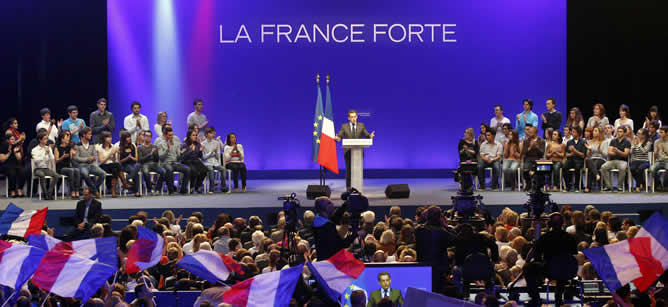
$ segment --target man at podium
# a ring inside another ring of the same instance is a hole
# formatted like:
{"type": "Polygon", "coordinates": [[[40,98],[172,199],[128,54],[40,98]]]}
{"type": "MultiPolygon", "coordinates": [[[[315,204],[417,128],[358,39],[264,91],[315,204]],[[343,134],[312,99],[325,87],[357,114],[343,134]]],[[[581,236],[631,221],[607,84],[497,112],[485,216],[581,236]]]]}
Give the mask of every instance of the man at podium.
{"type": "MultiPolygon", "coordinates": [[[[339,131],[335,137],[336,142],[341,141],[342,137],[345,138],[350,139],[369,138],[373,139],[375,135],[375,131],[369,133],[366,129],[364,124],[357,121],[358,116],[356,110],[348,110],[348,118],[349,122],[342,125],[339,131]]],[[[351,185],[351,153],[349,148],[345,148],[344,154],[346,167],[346,189],[350,191],[351,185]]]]}

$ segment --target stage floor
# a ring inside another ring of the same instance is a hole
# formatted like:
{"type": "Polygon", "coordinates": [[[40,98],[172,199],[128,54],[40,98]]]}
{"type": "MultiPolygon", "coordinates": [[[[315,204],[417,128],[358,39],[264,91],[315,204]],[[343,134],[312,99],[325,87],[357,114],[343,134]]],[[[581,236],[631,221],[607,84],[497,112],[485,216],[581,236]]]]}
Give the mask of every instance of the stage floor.
{"type": "MultiPolygon", "coordinates": [[[[196,194],[186,196],[178,195],[171,196],[129,197],[121,197],[114,199],[107,197],[102,199],[105,209],[166,209],[189,208],[248,208],[281,207],[283,203],[276,198],[295,191],[303,207],[312,207],[312,201],[306,199],[305,191],[308,184],[313,184],[314,180],[248,180],[248,192],[240,193],[204,195],[196,194]]],[[[365,194],[369,199],[371,206],[418,206],[430,204],[443,205],[452,205],[451,196],[456,195],[458,185],[451,179],[426,179],[413,178],[409,179],[365,179],[365,194]],[[410,199],[386,199],[384,192],[387,184],[407,183],[411,189],[410,199]]],[[[569,193],[557,192],[552,194],[551,199],[561,205],[616,204],[621,207],[639,204],[653,204],[668,203],[668,193],[569,193]]],[[[501,192],[488,190],[477,193],[483,196],[483,203],[489,206],[517,206],[525,203],[528,198],[526,193],[510,191],[501,192]]],[[[37,199],[19,198],[15,199],[1,199],[0,209],[4,210],[10,201],[25,209],[38,209],[48,205],[50,210],[70,210],[74,208],[75,201],[69,199],[53,201],[41,201],[37,199]]],[[[335,179],[327,181],[332,191],[332,199],[340,201],[340,195],[345,189],[345,180],[335,179]]]]}

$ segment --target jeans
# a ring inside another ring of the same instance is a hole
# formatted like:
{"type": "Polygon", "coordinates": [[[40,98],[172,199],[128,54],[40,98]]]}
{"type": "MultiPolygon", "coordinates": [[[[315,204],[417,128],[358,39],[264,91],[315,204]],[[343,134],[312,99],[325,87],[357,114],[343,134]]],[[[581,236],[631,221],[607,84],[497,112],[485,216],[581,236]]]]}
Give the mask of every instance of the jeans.
{"type": "Polygon", "coordinates": [[[603,183],[606,188],[610,189],[612,188],[611,173],[611,169],[619,169],[618,179],[618,183],[617,187],[619,188],[623,187],[624,180],[626,175],[627,167],[627,161],[621,160],[611,160],[604,163],[601,167],[601,171],[602,175],[603,183]]]}
{"type": "Polygon", "coordinates": [[[69,181],[70,188],[70,192],[77,192],[80,190],[81,178],[81,174],[79,169],[77,168],[63,167],[65,168],[60,169],[60,173],[68,177],[69,181]]]}
{"type": "Polygon", "coordinates": [[[207,169],[207,174],[210,185],[210,190],[213,191],[215,186],[215,175],[214,170],[216,170],[220,172],[221,187],[221,190],[226,188],[226,180],[225,175],[226,169],[221,165],[205,165],[207,169]]]}
{"type": "Polygon", "coordinates": [[[238,189],[238,181],[239,175],[241,176],[242,188],[246,188],[246,183],[247,171],[246,167],[244,163],[227,163],[225,167],[231,170],[235,189],[238,189]]]}
{"type": "Polygon", "coordinates": [[[165,169],[165,177],[167,180],[167,186],[170,193],[174,193],[174,184],[173,186],[174,178],[174,172],[179,172],[183,174],[182,178],[179,178],[180,186],[179,188],[181,193],[186,193],[187,185],[188,181],[190,177],[190,168],[187,166],[177,162],[173,162],[171,163],[161,163],[160,166],[165,169]]]}
{"type": "Polygon", "coordinates": [[[45,194],[45,198],[49,198],[54,197],[54,191],[60,177],[60,175],[54,171],[48,168],[38,168],[34,170],[34,175],[39,178],[40,185],[43,193],[45,194]],[[46,176],[52,177],[50,180],[48,187],[47,188],[46,176]]]}
{"type": "Polygon", "coordinates": [[[504,160],[503,162],[504,186],[508,186],[513,187],[516,185],[517,168],[518,170],[520,166],[520,161],[510,160],[504,160]]]}
{"type": "Polygon", "coordinates": [[[478,176],[481,188],[485,188],[485,184],[484,169],[488,167],[492,167],[492,179],[491,184],[492,188],[496,188],[498,185],[498,178],[500,171],[500,161],[495,161],[491,163],[488,163],[482,160],[480,160],[478,164],[478,176]]]}
{"type": "Polygon", "coordinates": [[[159,177],[156,186],[157,188],[162,189],[162,182],[166,180],[166,171],[164,168],[160,167],[158,163],[154,162],[148,162],[141,165],[141,170],[143,178],[149,193],[154,189],[150,177],[150,172],[153,172],[159,174],[159,177]]]}
{"type": "Polygon", "coordinates": [[[636,187],[640,187],[645,185],[645,170],[649,168],[649,163],[645,161],[632,161],[630,165],[630,168],[632,176],[635,179],[636,183],[636,187]]]}
{"type": "Polygon", "coordinates": [[[565,184],[567,189],[573,188],[578,190],[581,183],[581,171],[584,166],[584,159],[567,159],[565,165],[563,166],[564,170],[563,172],[565,184]],[[571,174],[569,171],[571,169],[575,169],[574,174],[571,174]],[[572,177],[574,175],[576,181],[572,181],[572,177]]]}
{"type": "Polygon", "coordinates": [[[106,172],[98,166],[94,164],[80,164],[79,167],[80,173],[82,178],[85,182],[92,192],[97,193],[99,192],[100,186],[104,183],[106,172]],[[93,175],[97,177],[96,181],[94,183],[89,175],[93,175]]]}
{"type": "Polygon", "coordinates": [[[134,163],[130,163],[132,164],[128,164],[122,165],[122,170],[126,173],[128,174],[126,179],[132,179],[133,181],[130,191],[133,193],[137,193],[139,190],[140,181],[139,172],[141,168],[140,164],[134,163]]]}
{"type": "Polygon", "coordinates": [[[551,186],[554,187],[559,187],[561,182],[560,173],[561,168],[562,170],[563,164],[561,161],[553,161],[551,173],[551,186]]]}
{"type": "Polygon", "coordinates": [[[650,173],[654,176],[655,187],[658,186],[666,186],[666,180],[667,175],[666,175],[668,172],[664,172],[660,174],[657,172],[660,170],[668,170],[668,161],[655,161],[651,167],[650,169],[650,173]]]}
{"type": "Polygon", "coordinates": [[[600,174],[600,170],[602,165],[606,162],[604,159],[596,159],[586,158],[585,162],[588,172],[587,184],[587,188],[591,189],[594,185],[595,180],[597,174],[600,174]]]}

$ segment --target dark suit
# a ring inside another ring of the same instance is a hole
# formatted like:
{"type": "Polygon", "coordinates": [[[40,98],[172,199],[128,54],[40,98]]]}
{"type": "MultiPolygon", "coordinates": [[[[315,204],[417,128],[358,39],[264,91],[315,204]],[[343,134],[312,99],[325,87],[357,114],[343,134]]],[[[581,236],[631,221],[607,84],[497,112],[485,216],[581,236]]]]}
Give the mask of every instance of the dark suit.
{"type": "MultiPolygon", "coordinates": [[[[342,124],[342,125],[339,131],[336,136],[340,138],[358,139],[359,138],[371,138],[370,133],[366,129],[364,124],[360,122],[356,123],[354,131],[353,130],[350,122],[342,124]]],[[[344,154],[345,161],[346,167],[346,188],[351,188],[351,173],[350,169],[351,157],[350,149],[345,149],[344,154]]]]}
{"type": "MultiPolygon", "coordinates": [[[[88,224],[86,227],[88,228],[96,223],[102,214],[102,207],[100,202],[96,199],[92,199],[91,202],[90,209],[89,207],[87,218],[88,224]]],[[[75,217],[74,215],[75,228],[79,224],[84,221],[84,216],[86,208],[86,200],[81,200],[77,202],[75,217]]]]}
{"type": "MultiPolygon", "coordinates": [[[[400,290],[390,288],[390,295],[389,299],[393,302],[393,306],[402,306],[404,302],[400,290]]],[[[375,307],[380,301],[382,299],[381,294],[381,289],[379,289],[372,292],[371,292],[367,305],[367,307],[375,307]]]]}

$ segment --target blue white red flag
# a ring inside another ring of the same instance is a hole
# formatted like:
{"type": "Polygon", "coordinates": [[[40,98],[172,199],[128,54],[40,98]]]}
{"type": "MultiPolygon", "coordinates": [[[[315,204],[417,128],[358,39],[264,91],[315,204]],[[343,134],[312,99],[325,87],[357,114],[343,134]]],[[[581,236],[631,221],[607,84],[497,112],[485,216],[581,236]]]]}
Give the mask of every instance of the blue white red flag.
{"type": "Polygon", "coordinates": [[[260,274],[235,285],[223,294],[223,302],[237,306],[246,307],[269,307],[273,306],[288,307],[293,294],[303,269],[303,264],[294,267],[273,272],[260,274]]]}
{"type": "Polygon", "coordinates": [[[0,234],[5,234],[14,236],[27,238],[28,235],[35,234],[40,234],[48,211],[48,207],[38,210],[30,210],[26,211],[12,203],[11,202],[0,217],[0,234]]]}
{"type": "Polygon", "coordinates": [[[0,285],[8,286],[14,289],[20,289],[36,270],[46,251],[27,245],[12,243],[0,240],[0,285]]]}
{"type": "Polygon", "coordinates": [[[80,240],[69,242],[59,240],[50,236],[42,235],[29,235],[28,240],[29,244],[47,251],[51,251],[52,250],[67,253],[75,253],[77,256],[100,262],[112,266],[116,267],[118,262],[117,249],[117,241],[116,237],[112,237],[80,240]]]}
{"type": "Polygon", "coordinates": [[[354,255],[345,249],[343,249],[326,260],[313,263],[307,263],[309,269],[318,282],[318,285],[322,287],[332,300],[338,301],[340,296],[343,294],[351,283],[361,275],[364,270],[365,266],[363,262],[355,258],[354,255]]]}
{"type": "Polygon", "coordinates": [[[154,232],[142,226],[137,226],[138,230],[137,238],[129,250],[126,265],[126,273],[136,273],[142,270],[144,270],[158,264],[161,258],[163,250],[163,238],[154,232]]]}

